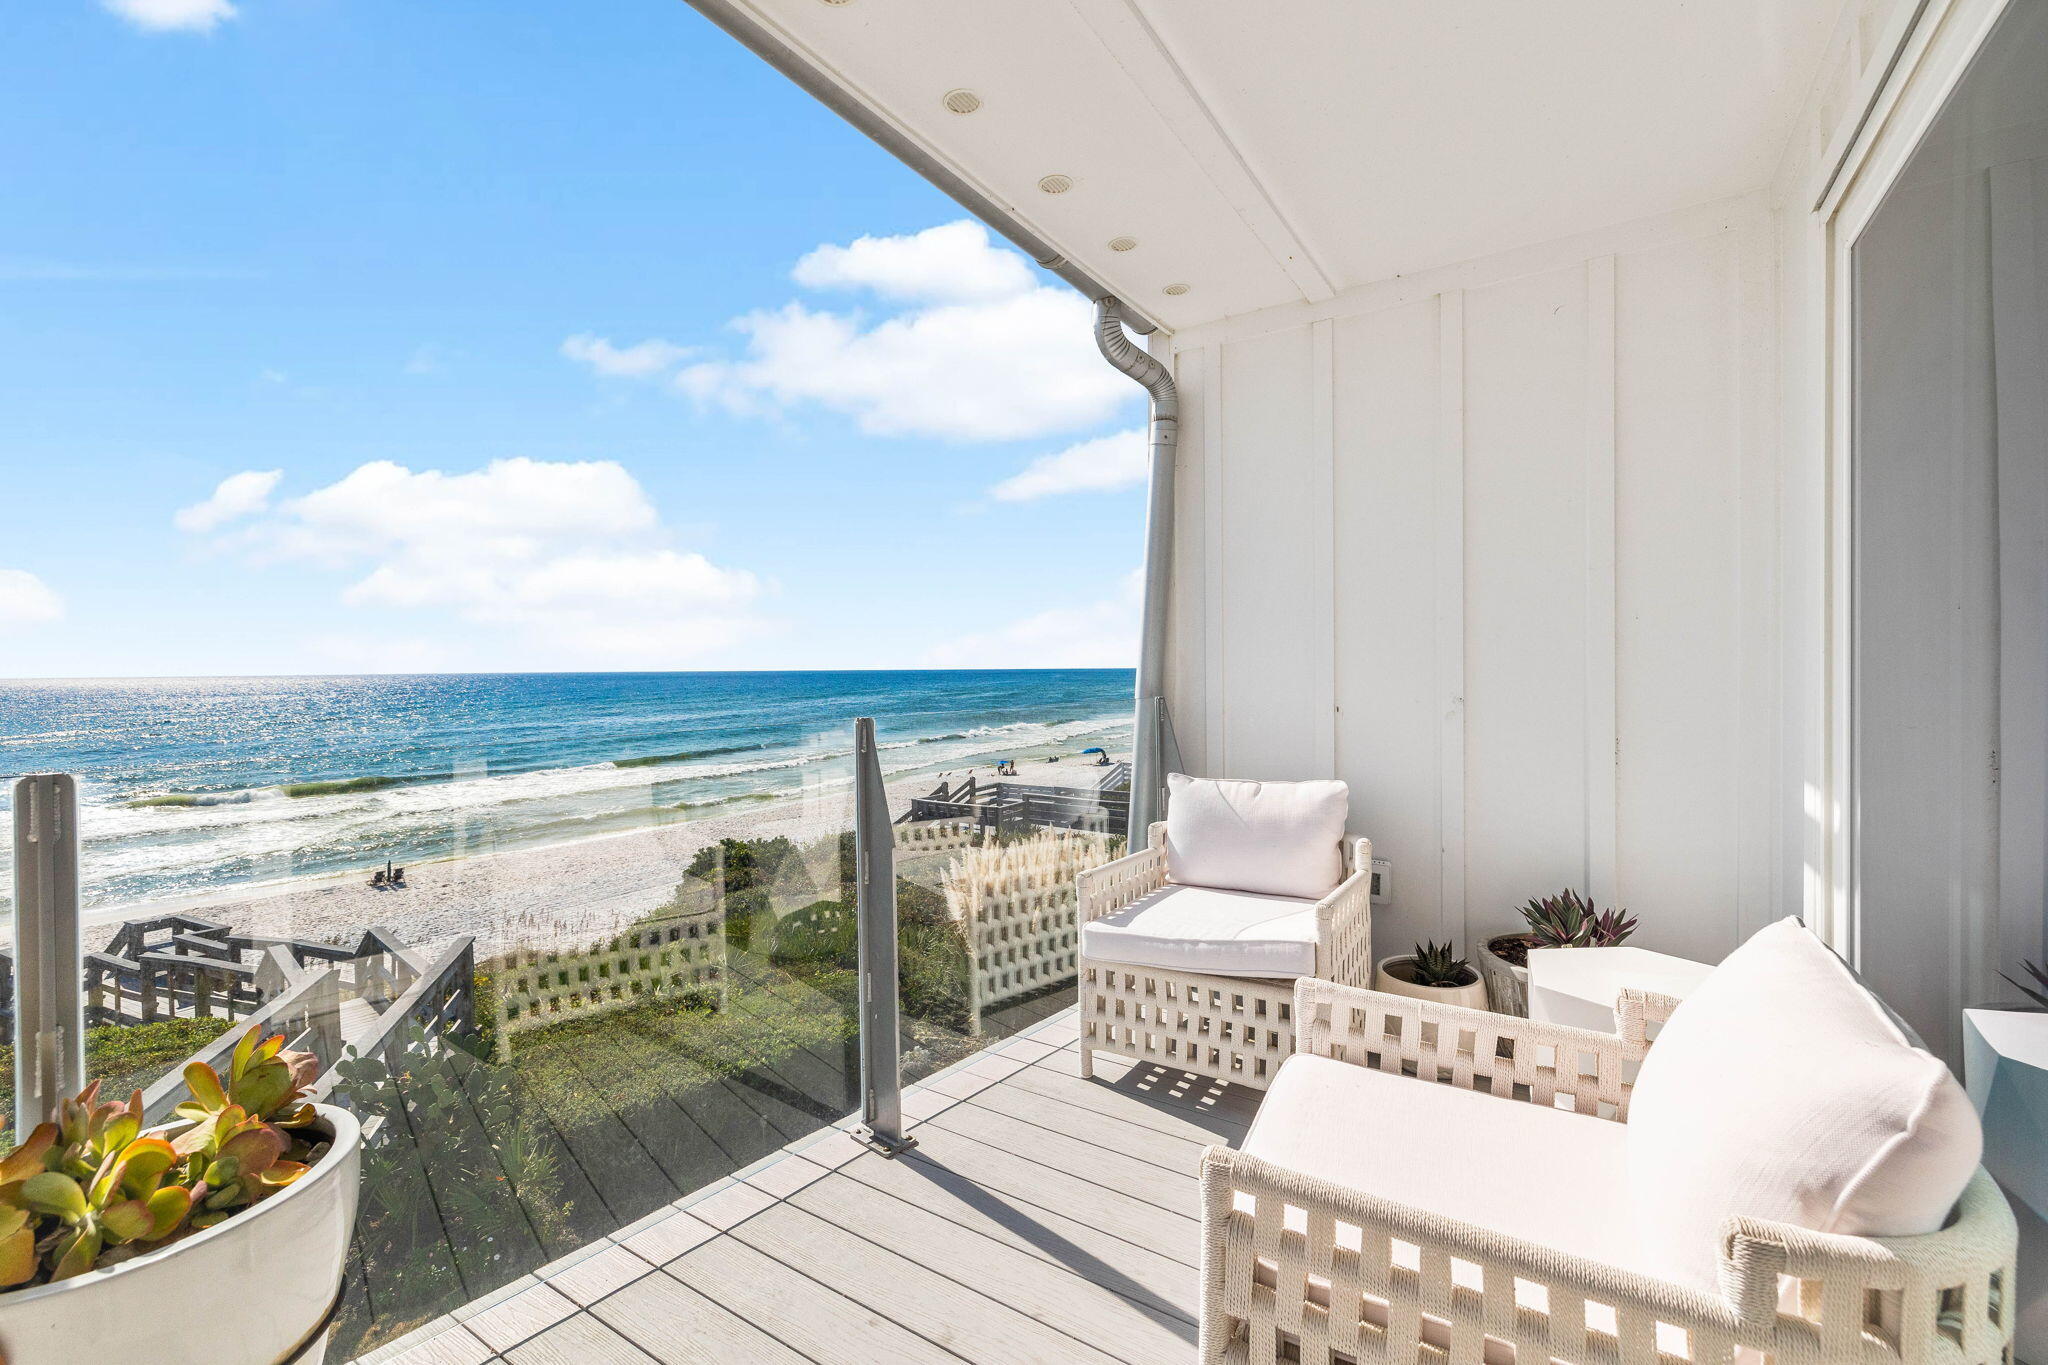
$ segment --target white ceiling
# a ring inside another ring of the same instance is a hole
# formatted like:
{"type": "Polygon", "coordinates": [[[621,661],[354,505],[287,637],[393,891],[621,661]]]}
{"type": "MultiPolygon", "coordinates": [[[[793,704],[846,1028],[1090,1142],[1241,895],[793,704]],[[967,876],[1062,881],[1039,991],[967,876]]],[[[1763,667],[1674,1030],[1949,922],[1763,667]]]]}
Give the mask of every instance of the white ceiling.
{"type": "Polygon", "coordinates": [[[744,0],[745,5],[801,54],[1094,274],[1174,328],[1280,303],[1326,298],[1353,286],[1750,191],[1766,184],[1813,77],[1842,0],[931,0],[744,0]],[[946,111],[941,97],[958,86],[977,92],[983,107],[965,117],[946,111]],[[1050,172],[1073,177],[1072,191],[1047,196],[1035,185],[1050,172]],[[1138,249],[1113,253],[1106,242],[1120,234],[1138,238],[1138,249]],[[1191,287],[1177,299],[1161,292],[1176,281],[1191,287]]]}

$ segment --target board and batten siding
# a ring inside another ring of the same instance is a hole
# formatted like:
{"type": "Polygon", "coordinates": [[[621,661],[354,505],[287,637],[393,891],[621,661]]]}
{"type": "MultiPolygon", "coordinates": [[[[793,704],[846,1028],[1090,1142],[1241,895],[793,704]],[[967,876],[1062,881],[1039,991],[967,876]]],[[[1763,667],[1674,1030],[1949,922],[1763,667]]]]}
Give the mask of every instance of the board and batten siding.
{"type": "Polygon", "coordinates": [[[1377,952],[1402,951],[1419,936],[1474,938],[1513,927],[1515,905],[1569,884],[1639,913],[1643,944],[1713,961],[1785,907],[1779,765],[1774,239],[1761,195],[1358,290],[1326,303],[1224,320],[1174,338],[1183,417],[1170,700],[1187,767],[1204,774],[1276,779],[1339,775],[1352,786],[1354,827],[1393,863],[1393,901],[1377,914],[1377,952]]]}

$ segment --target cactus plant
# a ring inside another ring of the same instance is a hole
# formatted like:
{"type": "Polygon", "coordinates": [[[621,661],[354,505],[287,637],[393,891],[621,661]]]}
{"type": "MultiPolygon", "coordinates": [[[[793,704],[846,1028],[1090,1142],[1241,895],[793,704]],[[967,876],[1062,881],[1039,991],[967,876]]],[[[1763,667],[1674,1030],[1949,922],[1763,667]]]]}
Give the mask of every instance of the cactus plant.
{"type": "Polygon", "coordinates": [[[155,1248],[220,1221],[298,1179],[325,1150],[305,1129],[316,1116],[304,1097],[319,1068],[312,1055],[284,1051],[282,1035],[264,1038],[253,1027],[235,1047],[227,1081],[205,1063],[189,1064],[184,1075],[192,1097],[176,1108],[187,1127],[162,1133],[145,1131],[140,1090],[124,1102],[100,1101],[98,1081],[61,1105],[56,1120],[43,1123],[0,1162],[0,1289],[63,1280],[155,1248]]]}
{"type": "Polygon", "coordinates": [[[1467,960],[1456,955],[1454,940],[1440,944],[1430,941],[1415,945],[1412,958],[1412,975],[1416,984],[1433,987],[1454,988],[1471,984],[1477,979],[1467,960]]]}

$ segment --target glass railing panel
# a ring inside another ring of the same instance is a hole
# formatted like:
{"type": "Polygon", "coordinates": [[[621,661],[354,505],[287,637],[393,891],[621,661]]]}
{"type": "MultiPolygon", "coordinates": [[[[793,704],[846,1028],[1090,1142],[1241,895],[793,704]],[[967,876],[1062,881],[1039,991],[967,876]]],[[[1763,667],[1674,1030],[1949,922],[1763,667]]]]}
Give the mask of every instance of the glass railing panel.
{"type": "Polygon", "coordinates": [[[858,1108],[858,1039],[852,959],[850,731],[838,728],[786,740],[747,765],[677,756],[521,774],[495,752],[436,759],[421,779],[371,784],[318,768],[303,781],[163,802],[107,773],[81,779],[88,1074],[108,1095],[142,1089],[151,1120],[170,1119],[193,1059],[227,1070],[233,1043],[252,1026],[322,1060],[316,1098],[352,1110],[364,1124],[359,1214],[329,1360],[346,1360],[393,1340],[845,1117],[858,1108]],[[132,900],[135,889],[174,890],[202,847],[242,846],[234,876],[203,871],[187,893],[132,900]]]}
{"type": "Polygon", "coordinates": [[[895,824],[905,1082],[914,1082],[1074,1005],[1078,938],[1076,883],[1082,872],[1118,856],[1124,847],[1129,805],[1128,727],[1112,724],[1050,753],[1032,753],[968,775],[945,794],[952,803],[919,796],[903,803],[895,824]]]}

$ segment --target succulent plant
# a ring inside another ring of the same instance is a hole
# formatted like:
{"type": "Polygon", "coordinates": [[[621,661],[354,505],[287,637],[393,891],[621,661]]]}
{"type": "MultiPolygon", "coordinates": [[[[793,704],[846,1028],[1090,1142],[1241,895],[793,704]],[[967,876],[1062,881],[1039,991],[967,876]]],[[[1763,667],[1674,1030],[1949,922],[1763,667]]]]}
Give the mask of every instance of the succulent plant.
{"type": "Polygon", "coordinates": [[[1456,987],[1470,985],[1477,979],[1466,959],[1456,956],[1454,940],[1438,944],[1432,941],[1415,945],[1412,957],[1413,976],[1416,984],[1433,987],[1456,987]]]}
{"type": "Polygon", "coordinates": [[[1547,948],[1562,947],[1613,946],[1627,939],[1637,927],[1638,921],[1620,909],[1597,910],[1590,899],[1581,897],[1575,890],[1568,888],[1558,894],[1533,900],[1520,911],[1527,923],[1532,947],[1547,948]]]}
{"type": "Polygon", "coordinates": [[[101,1102],[98,1081],[61,1105],[56,1120],[42,1124],[0,1162],[0,1288],[62,1280],[134,1255],[213,1224],[300,1178],[322,1151],[297,1132],[315,1117],[304,1096],[319,1067],[310,1054],[285,1052],[281,1035],[261,1040],[253,1027],[235,1047],[227,1083],[205,1063],[191,1063],[184,1074],[192,1096],[175,1111],[190,1125],[167,1136],[145,1131],[140,1090],[123,1102],[101,1102]]]}
{"type": "Polygon", "coordinates": [[[2048,968],[2031,961],[2023,960],[2022,965],[2035,984],[2030,986],[2004,973],[2000,974],[2002,978],[2018,989],[2036,1004],[2048,1009],[2048,968]]]}

